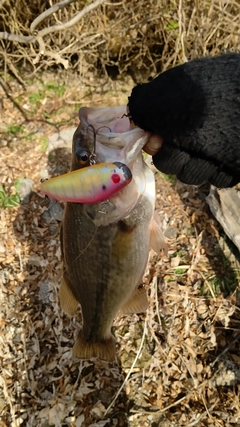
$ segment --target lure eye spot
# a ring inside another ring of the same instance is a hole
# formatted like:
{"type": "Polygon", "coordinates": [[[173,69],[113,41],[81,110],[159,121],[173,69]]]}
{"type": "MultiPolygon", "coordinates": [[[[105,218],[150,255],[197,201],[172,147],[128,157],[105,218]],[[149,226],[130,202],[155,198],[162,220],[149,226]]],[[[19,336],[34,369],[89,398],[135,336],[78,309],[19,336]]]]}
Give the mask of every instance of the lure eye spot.
{"type": "Polygon", "coordinates": [[[114,173],[111,177],[113,183],[116,184],[120,182],[120,176],[118,174],[114,173]]]}
{"type": "Polygon", "coordinates": [[[102,190],[106,190],[107,187],[104,185],[102,185],[102,190]]]}

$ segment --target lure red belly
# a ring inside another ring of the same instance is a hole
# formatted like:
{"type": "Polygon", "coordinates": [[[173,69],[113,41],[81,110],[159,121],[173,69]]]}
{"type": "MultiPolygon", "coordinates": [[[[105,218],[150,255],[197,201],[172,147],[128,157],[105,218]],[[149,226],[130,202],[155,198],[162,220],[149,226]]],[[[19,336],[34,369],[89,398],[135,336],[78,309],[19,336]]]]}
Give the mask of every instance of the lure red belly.
{"type": "Polygon", "coordinates": [[[131,182],[132,176],[130,169],[124,164],[120,162],[115,162],[113,163],[103,163],[97,164],[73,171],[60,176],[49,179],[41,183],[41,192],[52,198],[65,202],[88,203],[97,203],[106,200],[115,194],[131,182]]]}

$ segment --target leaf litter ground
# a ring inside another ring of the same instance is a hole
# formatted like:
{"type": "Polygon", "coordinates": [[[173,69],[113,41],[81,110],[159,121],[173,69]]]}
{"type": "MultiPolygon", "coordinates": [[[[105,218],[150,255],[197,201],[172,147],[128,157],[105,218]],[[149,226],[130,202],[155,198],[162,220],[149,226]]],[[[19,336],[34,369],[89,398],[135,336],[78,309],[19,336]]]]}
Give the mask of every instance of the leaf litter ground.
{"type": "MultiPolygon", "coordinates": [[[[0,305],[0,427],[95,426],[160,426],[164,427],[179,426],[240,426],[239,388],[240,378],[239,334],[240,330],[239,266],[238,255],[212,216],[205,201],[209,188],[196,188],[184,185],[155,171],[157,191],[156,208],[160,216],[169,247],[169,257],[151,255],[143,280],[149,299],[149,309],[142,315],[118,316],[114,322],[118,359],[112,364],[97,360],[81,361],[72,359],[71,352],[75,335],[81,323],[81,314],[71,319],[63,314],[59,305],[58,291],[62,268],[59,241],[59,231],[62,206],[43,198],[39,191],[40,177],[57,175],[68,170],[70,161],[70,151],[65,148],[57,148],[47,151],[47,138],[58,130],[78,126],[77,111],[81,100],[82,105],[114,105],[126,103],[133,82],[121,82],[95,89],[83,87],[71,76],[61,97],[46,87],[40,97],[35,96],[42,84],[36,81],[24,91],[12,81],[8,82],[14,96],[34,119],[25,124],[20,112],[3,96],[1,135],[1,180],[8,195],[16,194],[15,181],[26,176],[34,181],[32,195],[20,205],[10,209],[1,209],[0,242],[0,305]]],[[[45,75],[45,80],[52,81],[52,75],[45,75]]],[[[55,81],[62,81],[60,76],[54,76],[55,81]]]]}

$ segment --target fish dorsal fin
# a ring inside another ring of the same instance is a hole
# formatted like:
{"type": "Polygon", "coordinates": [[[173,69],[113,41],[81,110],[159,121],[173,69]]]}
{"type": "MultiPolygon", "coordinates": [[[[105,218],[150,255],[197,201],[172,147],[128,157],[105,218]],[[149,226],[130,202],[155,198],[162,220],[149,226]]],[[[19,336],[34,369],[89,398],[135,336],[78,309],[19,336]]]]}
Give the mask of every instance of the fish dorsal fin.
{"type": "Polygon", "coordinates": [[[164,252],[166,256],[168,252],[168,247],[165,240],[163,233],[161,229],[161,222],[159,217],[156,211],[155,211],[152,219],[150,225],[150,246],[158,255],[161,250],[165,251],[164,252]]]}

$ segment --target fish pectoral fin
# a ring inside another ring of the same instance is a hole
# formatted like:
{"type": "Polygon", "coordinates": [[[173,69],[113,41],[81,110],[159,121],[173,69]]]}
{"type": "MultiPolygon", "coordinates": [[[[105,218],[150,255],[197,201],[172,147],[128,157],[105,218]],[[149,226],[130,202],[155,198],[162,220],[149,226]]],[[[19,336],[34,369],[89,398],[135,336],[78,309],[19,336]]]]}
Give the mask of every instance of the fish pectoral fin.
{"type": "Polygon", "coordinates": [[[74,296],[63,276],[60,286],[59,293],[60,302],[62,310],[71,317],[75,314],[76,311],[78,306],[78,302],[74,296]]]}
{"type": "Polygon", "coordinates": [[[163,250],[165,255],[169,254],[168,253],[168,247],[165,238],[161,229],[161,224],[160,219],[157,213],[155,212],[154,211],[154,215],[150,224],[150,246],[158,255],[161,249],[162,250],[163,250]]]}
{"type": "Polygon", "coordinates": [[[87,342],[84,338],[82,329],[78,333],[77,338],[73,347],[72,352],[73,357],[83,359],[88,359],[96,357],[110,362],[114,361],[116,355],[115,340],[112,335],[108,338],[98,342],[87,342]]]}
{"type": "Polygon", "coordinates": [[[146,311],[148,307],[148,301],[145,288],[143,287],[137,287],[131,295],[131,296],[127,302],[121,307],[120,313],[123,314],[128,314],[141,313],[146,311]]]}

